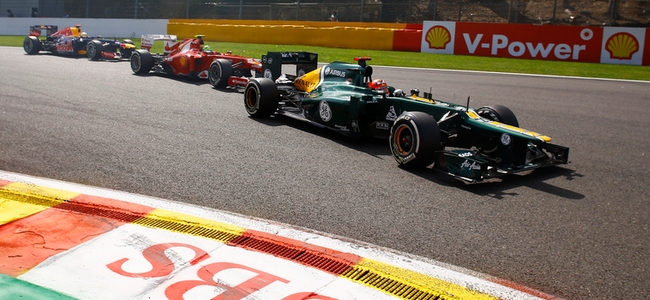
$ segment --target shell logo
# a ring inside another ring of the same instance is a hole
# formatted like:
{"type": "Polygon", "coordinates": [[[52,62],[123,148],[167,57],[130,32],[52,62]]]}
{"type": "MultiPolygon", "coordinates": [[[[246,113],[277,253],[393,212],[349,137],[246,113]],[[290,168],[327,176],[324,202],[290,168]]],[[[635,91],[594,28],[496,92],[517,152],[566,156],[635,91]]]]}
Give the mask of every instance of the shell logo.
{"type": "Polygon", "coordinates": [[[639,42],[634,36],[629,33],[625,32],[620,32],[613,35],[607,40],[606,45],[606,50],[610,53],[610,57],[613,59],[627,60],[631,59],[632,55],[639,50],[639,42]]]}
{"type": "Polygon", "coordinates": [[[431,49],[439,49],[437,50],[446,49],[447,45],[451,40],[451,35],[448,29],[442,26],[438,25],[439,26],[434,26],[430,28],[426,35],[426,39],[431,49]]]}

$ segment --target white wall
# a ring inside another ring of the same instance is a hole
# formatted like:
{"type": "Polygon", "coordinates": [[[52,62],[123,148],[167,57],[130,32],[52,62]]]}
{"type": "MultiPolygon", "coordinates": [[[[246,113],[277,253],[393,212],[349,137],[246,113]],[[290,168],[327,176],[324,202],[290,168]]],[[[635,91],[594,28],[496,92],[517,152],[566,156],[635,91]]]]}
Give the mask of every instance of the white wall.
{"type": "Polygon", "coordinates": [[[142,34],[166,34],[169,20],[163,19],[97,19],[75,18],[10,18],[2,17],[0,20],[0,35],[6,35],[25,36],[29,35],[29,27],[33,25],[57,25],[59,30],[71,26],[78,24],[82,25],[81,29],[90,36],[96,36],[100,35],[107,38],[117,37],[122,38],[140,38],[142,34]]]}

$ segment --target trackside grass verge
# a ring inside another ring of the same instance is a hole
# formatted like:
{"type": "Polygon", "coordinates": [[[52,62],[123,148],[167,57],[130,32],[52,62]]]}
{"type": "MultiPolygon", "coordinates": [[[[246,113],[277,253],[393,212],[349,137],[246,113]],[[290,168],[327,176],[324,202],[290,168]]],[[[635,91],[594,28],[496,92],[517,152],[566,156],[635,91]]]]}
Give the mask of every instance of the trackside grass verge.
{"type": "MultiPolygon", "coordinates": [[[[549,75],[635,80],[650,81],[650,67],[646,66],[613,65],[607,64],[535,60],[436,54],[409,52],[331,48],[310,46],[288,45],[253,44],[218,42],[206,41],[214,51],[222,52],[231,51],[235,54],[257,58],[270,51],[305,51],[318,53],[320,62],[344,61],[351,62],[355,56],[370,56],[374,65],[445,69],[484,71],[549,75]]],[[[0,46],[10,46],[21,47],[25,36],[0,36],[0,46]]],[[[162,45],[157,44],[151,51],[157,53],[162,52],[162,45]]],[[[139,49],[140,42],[137,38],[133,40],[139,49]]]]}

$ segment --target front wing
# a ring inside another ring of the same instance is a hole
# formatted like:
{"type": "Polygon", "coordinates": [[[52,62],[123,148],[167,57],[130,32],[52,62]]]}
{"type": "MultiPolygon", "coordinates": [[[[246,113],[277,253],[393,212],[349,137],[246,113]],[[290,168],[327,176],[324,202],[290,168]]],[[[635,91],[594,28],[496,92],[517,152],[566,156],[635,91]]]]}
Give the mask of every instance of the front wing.
{"type": "Polygon", "coordinates": [[[434,168],[435,169],[467,183],[478,183],[490,179],[502,177],[510,174],[514,174],[529,171],[540,168],[570,163],[568,162],[569,148],[549,143],[545,143],[540,145],[529,145],[526,161],[523,165],[503,165],[498,161],[481,155],[478,151],[472,150],[445,150],[436,152],[436,157],[434,168]]]}

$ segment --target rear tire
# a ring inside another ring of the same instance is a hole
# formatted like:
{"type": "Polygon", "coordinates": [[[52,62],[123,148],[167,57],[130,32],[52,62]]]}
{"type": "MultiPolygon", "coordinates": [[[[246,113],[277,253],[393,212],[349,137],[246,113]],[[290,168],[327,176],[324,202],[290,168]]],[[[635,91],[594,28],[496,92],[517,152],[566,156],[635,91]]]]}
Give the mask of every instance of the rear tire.
{"type": "Polygon", "coordinates": [[[435,152],[443,149],[441,142],[441,137],[438,125],[434,117],[424,112],[404,112],[394,121],[389,138],[389,143],[393,157],[402,167],[409,168],[423,168],[432,164],[435,159],[435,152]]]}
{"type": "Polygon", "coordinates": [[[132,71],[136,74],[147,74],[150,72],[154,65],[152,56],[150,52],[143,49],[139,49],[134,51],[131,57],[130,62],[131,67],[132,71]]]}
{"type": "Polygon", "coordinates": [[[260,118],[268,117],[276,111],[279,100],[279,95],[278,90],[275,84],[272,80],[265,78],[252,78],[245,88],[244,95],[244,102],[246,110],[251,117],[260,118]]]}
{"type": "Polygon", "coordinates": [[[508,107],[500,105],[495,105],[489,106],[482,107],[477,110],[476,111],[478,115],[484,118],[494,121],[517,127],[519,127],[518,121],[515,115],[508,107]]]}
{"type": "Polygon", "coordinates": [[[87,45],[87,55],[89,59],[89,60],[94,61],[100,60],[102,55],[101,55],[103,51],[103,46],[101,42],[96,40],[91,40],[87,45]]]}
{"type": "Polygon", "coordinates": [[[211,64],[209,68],[208,75],[209,82],[216,88],[224,88],[227,86],[229,78],[233,75],[234,71],[233,70],[231,61],[224,59],[215,59],[211,64]]]}
{"type": "Polygon", "coordinates": [[[33,36],[29,36],[24,39],[23,46],[24,51],[29,55],[34,55],[39,53],[42,48],[42,44],[40,40],[37,37],[33,36]]]}

